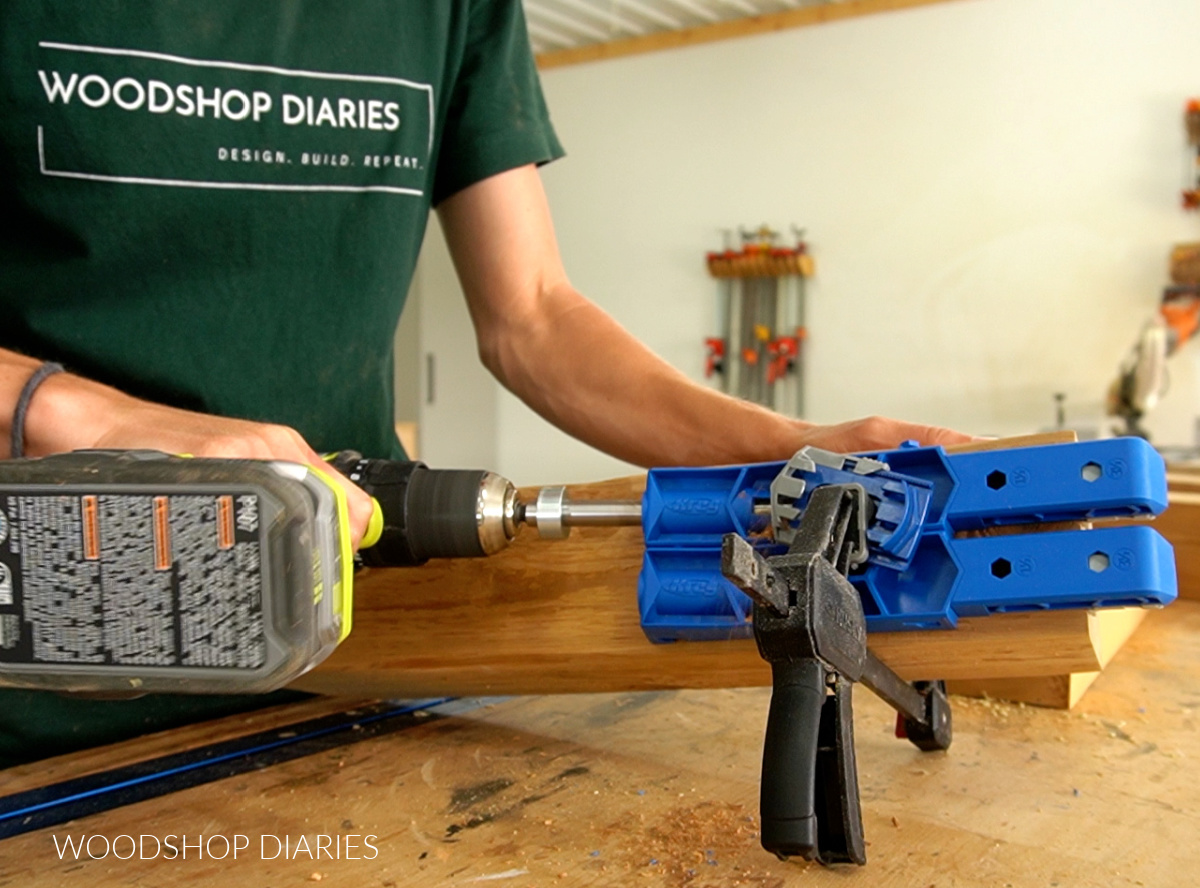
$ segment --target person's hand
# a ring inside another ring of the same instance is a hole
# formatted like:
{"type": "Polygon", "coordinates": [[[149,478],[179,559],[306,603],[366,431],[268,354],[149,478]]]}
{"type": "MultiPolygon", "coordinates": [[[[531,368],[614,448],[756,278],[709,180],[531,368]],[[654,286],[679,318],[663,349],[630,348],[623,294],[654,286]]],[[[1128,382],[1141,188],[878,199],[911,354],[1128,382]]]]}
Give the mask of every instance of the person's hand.
{"type": "Polygon", "coordinates": [[[894,449],[907,440],[914,440],[923,445],[947,445],[967,443],[981,439],[974,436],[941,427],[911,423],[877,416],[826,426],[797,422],[796,450],[808,445],[839,453],[869,452],[894,449]]]}
{"type": "Polygon", "coordinates": [[[292,427],[209,415],[170,407],[130,397],[114,389],[69,374],[56,374],[41,385],[32,401],[26,425],[26,452],[30,457],[83,448],[118,449],[149,449],[198,457],[281,460],[305,464],[321,470],[346,490],[352,543],[356,550],[365,532],[372,510],[372,500],[362,489],[328,465],[292,427]]]}

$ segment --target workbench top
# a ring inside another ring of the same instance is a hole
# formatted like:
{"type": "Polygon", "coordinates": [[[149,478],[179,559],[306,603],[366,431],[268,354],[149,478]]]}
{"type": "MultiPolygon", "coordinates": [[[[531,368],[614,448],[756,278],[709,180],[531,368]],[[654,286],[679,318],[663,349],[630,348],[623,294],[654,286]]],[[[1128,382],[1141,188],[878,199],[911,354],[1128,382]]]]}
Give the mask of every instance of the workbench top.
{"type": "MultiPolygon", "coordinates": [[[[869,864],[827,871],[816,865],[778,861],[760,849],[756,838],[759,762],[769,691],[758,689],[531,697],[485,702],[456,715],[418,719],[403,730],[0,841],[0,886],[235,884],[261,886],[512,886],[654,885],[691,886],[1172,886],[1196,885],[1200,854],[1196,713],[1200,705],[1200,602],[1181,602],[1150,616],[1072,713],[954,697],[955,740],[950,752],[925,754],[892,736],[892,712],[863,688],[855,692],[857,748],[869,864]],[[82,835],[180,837],[194,845],[198,836],[248,837],[237,859],[155,859],[60,860],[55,845],[82,835]],[[315,857],[319,837],[342,858],[315,857]]],[[[293,721],[332,707],[324,700],[282,713],[275,711],[0,773],[0,792],[6,794],[213,738],[293,721]]]]}

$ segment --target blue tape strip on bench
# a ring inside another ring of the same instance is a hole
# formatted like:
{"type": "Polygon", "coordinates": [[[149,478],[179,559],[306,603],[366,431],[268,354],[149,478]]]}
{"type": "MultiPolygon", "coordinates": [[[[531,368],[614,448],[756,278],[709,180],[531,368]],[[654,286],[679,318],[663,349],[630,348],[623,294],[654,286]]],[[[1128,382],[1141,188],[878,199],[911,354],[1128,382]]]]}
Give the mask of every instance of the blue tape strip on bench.
{"type": "Polygon", "coordinates": [[[454,699],[445,698],[397,704],[393,701],[314,719],[105,771],[0,798],[0,839],[6,838],[276,764],[413,727],[446,716],[431,710],[454,699]]]}

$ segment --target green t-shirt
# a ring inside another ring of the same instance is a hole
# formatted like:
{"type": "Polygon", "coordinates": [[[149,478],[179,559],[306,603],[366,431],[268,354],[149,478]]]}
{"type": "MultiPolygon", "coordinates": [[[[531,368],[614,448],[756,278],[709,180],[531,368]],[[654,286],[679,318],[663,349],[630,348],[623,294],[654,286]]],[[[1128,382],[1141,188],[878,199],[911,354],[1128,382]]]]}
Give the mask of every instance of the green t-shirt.
{"type": "Polygon", "coordinates": [[[353,448],[374,456],[399,455],[392,424],[392,340],[432,204],[489,175],[562,154],[547,117],[518,0],[252,0],[53,0],[5,0],[0,6],[0,216],[8,223],[0,241],[0,346],[63,362],[70,369],[157,401],[213,413],[289,424],[319,450],[353,448]]]}
{"type": "MultiPolygon", "coordinates": [[[[4,0],[0,5],[0,242],[0,346],[65,364],[68,369],[157,401],[210,413],[284,423],[297,428],[317,451],[352,448],[373,456],[401,456],[393,430],[392,341],[432,205],[491,174],[560,157],[532,59],[519,0],[145,0],[4,0]]],[[[95,703],[8,691],[0,694],[0,766],[248,705],[248,700],[158,698],[128,703],[95,703]]]]}

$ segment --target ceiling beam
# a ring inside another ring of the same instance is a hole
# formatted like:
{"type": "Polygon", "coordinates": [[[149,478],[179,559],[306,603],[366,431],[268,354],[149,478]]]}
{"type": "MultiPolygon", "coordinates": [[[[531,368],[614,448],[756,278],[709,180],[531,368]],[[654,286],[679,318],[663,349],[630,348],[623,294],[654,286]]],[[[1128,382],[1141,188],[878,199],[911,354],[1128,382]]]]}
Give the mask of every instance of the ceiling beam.
{"type": "Polygon", "coordinates": [[[538,66],[541,70],[668,49],[692,46],[717,41],[827,23],[862,16],[948,2],[956,0],[843,0],[796,8],[779,12],[720,22],[677,30],[672,30],[536,55],[538,66]]]}

